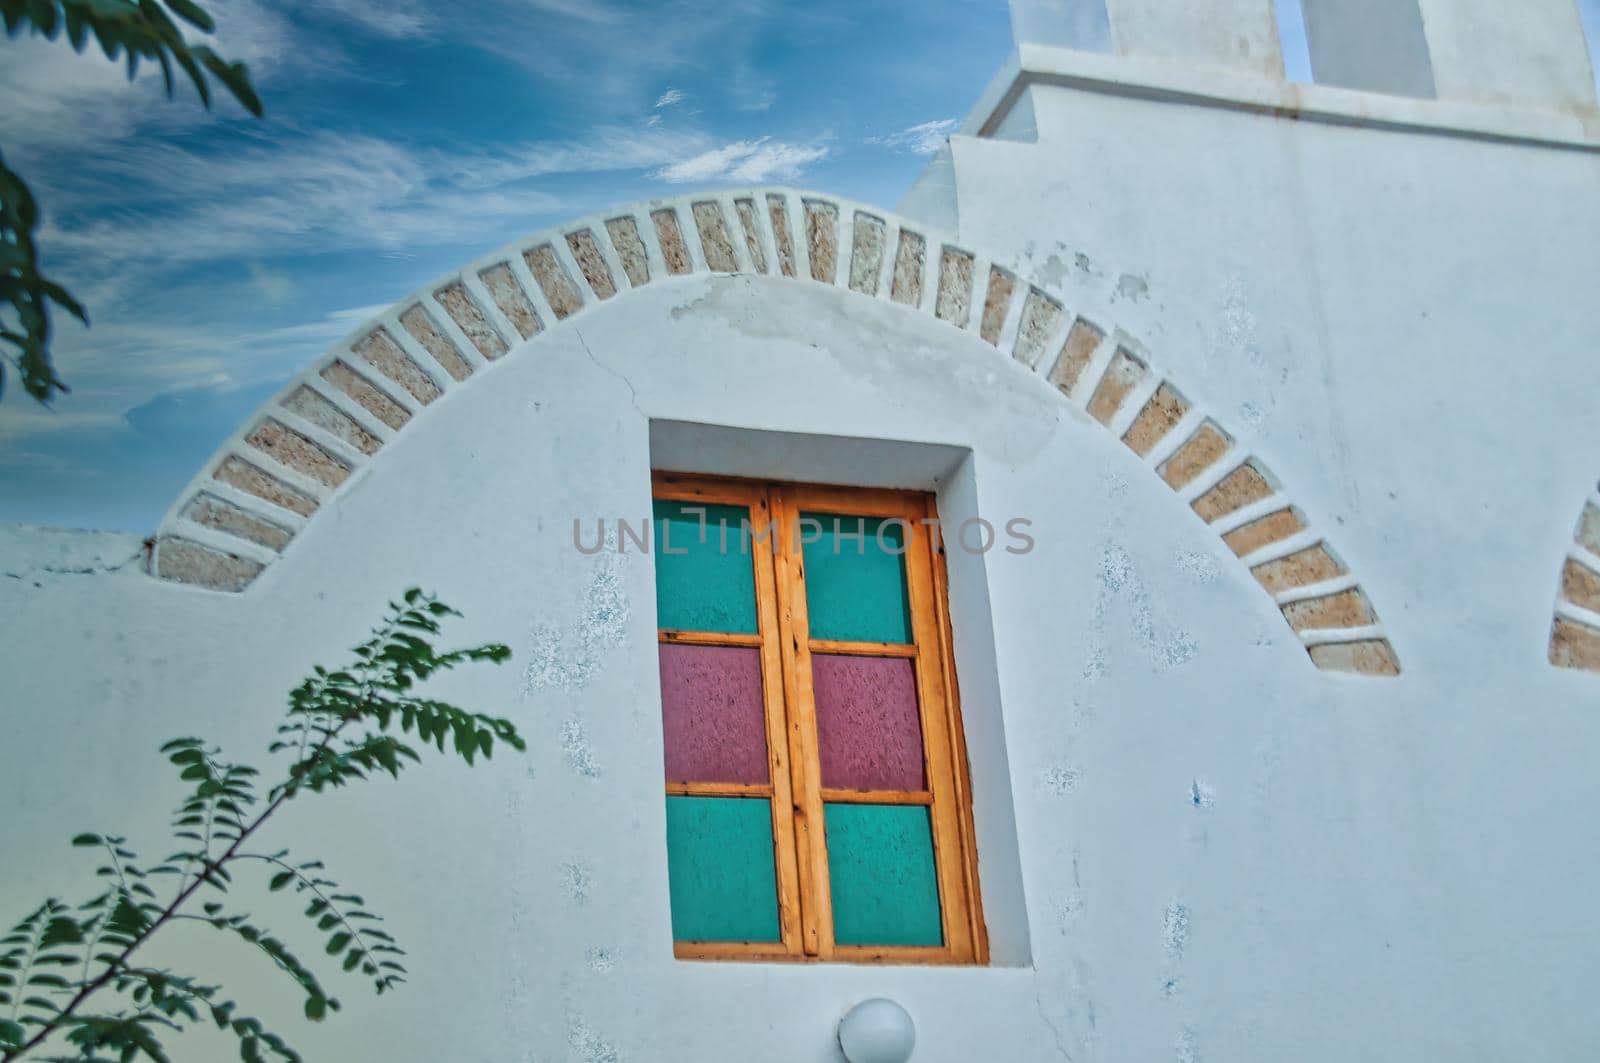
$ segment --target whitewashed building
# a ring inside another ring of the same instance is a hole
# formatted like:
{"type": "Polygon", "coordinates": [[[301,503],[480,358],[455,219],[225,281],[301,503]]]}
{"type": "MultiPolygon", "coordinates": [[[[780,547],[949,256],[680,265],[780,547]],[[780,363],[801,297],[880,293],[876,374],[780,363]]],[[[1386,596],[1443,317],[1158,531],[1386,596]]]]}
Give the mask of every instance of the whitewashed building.
{"type": "Polygon", "coordinates": [[[411,985],[379,1001],[347,987],[340,1016],[300,1030],[297,1000],[243,956],[235,982],[315,1060],[840,1060],[839,1017],[863,998],[889,997],[912,1018],[916,1061],[1573,1060],[1599,1055],[1600,715],[1600,114],[1575,0],[1303,0],[1316,84],[1286,82],[1270,0],[1011,0],[1018,50],[897,211],[788,188],[716,190],[612,210],[519,240],[398,301],[308,368],[201,468],[152,538],[15,526],[0,529],[8,741],[0,749],[0,903],[17,911],[80,880],[62,840],[82,828],[159,832],[173,797],[153,748],[166,735],[204,733],[244,757],[268,742],[285,691],[316,662],[334,664],[404,586],[426,586],[467,614],[454,637],[511,643],[513,665],[453,676],[441,688],[459,703],[517,720],[531,751],[467,773],[443,764],[296,809],[279,830],[367,895],[410,950],[411,985]],[[810,514],[872,521],[866,552],[660,550],[699,503],[717,528],[810,514]],[[130,786],[148,801],[109,809],[106,795],[130,786]]]}

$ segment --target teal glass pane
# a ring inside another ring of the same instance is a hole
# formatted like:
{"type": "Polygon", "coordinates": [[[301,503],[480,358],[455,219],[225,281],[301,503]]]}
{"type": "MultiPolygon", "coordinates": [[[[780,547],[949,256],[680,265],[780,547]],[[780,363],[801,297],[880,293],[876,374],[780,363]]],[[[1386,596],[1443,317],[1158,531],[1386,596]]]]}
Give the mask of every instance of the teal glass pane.
{"type": "Polygon", "coordinates": [[[811,638],[894,643],[912,643],[904,567],[907,530],[899,520],[803,513],[800,534],[809,541],[803,547],[806,594],[811,638]],[[816,525],[808,521],[821,523],[821,536],[817,538],[816,525]]]}
{"type": "Polygon", "coordinates": [[[928,807],[917,805],[906,806],[827,803],[825,809],[831,892],[836,943],[843,945],[867,945],[938,946],[942,944],[941,915],[928,807]]]}
{"type": "Polygon", "coordinates": [[[736,633],[758,632],[750,535],[745,524],[749,519],[748,508],[659,500],[654,501],[654,544],[659,628],[736,633]]]}
{"type": "Polygon", "coordinates": [[[667,796],[667,838],[672,926],[676,941],[777,942],[780,938],[770,803],[769,799],[683,796],[667,796]]]}

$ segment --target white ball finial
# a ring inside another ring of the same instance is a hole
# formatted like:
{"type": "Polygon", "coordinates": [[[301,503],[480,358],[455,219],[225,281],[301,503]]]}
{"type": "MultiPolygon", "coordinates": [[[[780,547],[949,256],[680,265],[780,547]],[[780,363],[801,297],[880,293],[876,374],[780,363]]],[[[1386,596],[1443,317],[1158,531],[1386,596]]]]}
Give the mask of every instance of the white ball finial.
{"type": "Polygon", "coordinates": [[[911,1057],[915,1043],[915,1029],[910,1015],[896,1002],[882,998],[873,998],[857,1003],[840,1021],[838,1032],[840,1046],[849,1063],[905,1063],[911,1057]]]}

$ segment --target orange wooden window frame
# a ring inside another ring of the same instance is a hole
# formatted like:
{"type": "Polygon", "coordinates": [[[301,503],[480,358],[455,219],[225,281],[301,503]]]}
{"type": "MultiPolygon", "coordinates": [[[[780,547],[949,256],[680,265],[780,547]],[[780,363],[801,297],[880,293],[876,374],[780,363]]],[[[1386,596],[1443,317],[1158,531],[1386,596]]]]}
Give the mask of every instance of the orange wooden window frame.
{"type": "Polygon", "coordinates": [[[748,507],[754,529],[778,528],[773,540],[753,539],[751,552],[757,600],[758,633],[738,634],[658,629],[659,642],[698,645],[740,645],[760,648],[768,743],[769,784],[759,785],[667,781],[667,794],[771,797],[781,942],[674,942],[675,955],[682,959],[987,964],[988,944],[981,904],[971,804],[971,790],[952,651],[944,549],[938,538],[935,499],[927,493],[774,482],[659,472],[652,474],[655,499],[748,507]],[[823,805],[827,800],[926,805],[930,810],[943,937],[941,946],[841,946],[834,939],[823,805]],[[927,783],[926,791],[837,791],[822,788],[810,662],[812,652],[905,657],[913,662],[921,718],[927,783]],[[903,520],[906,536],[905,569],[913,642],[898,644],[810,639],[806,608],[804,560],[797,537],[801,511],[903,520]]]}

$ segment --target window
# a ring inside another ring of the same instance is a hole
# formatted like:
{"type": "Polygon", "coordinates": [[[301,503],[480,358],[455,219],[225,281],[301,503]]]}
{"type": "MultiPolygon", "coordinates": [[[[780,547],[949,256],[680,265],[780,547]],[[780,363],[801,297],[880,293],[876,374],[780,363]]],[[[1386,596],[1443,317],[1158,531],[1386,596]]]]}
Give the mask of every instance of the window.
{"type": "Polygon", "coordinates": [[[675,951],[681,958],[987,963],[987,944],[980,908],[965,753],[950,647],[944,571],[932,496],[916,493],[728,480],[656,473],[653,511],[666,780],[668,871],[675,951]]]}

